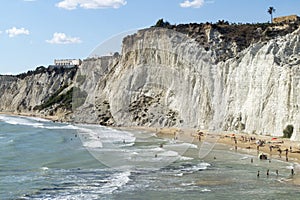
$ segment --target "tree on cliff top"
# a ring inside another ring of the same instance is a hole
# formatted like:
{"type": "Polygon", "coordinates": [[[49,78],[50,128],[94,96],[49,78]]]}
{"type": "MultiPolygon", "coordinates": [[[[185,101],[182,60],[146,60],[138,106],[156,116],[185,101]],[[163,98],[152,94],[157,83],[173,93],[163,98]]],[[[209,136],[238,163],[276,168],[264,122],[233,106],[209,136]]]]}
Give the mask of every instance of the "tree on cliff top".
{"type": "Polygon", "coordinates": [[[275,12],[275,8],[273,7],[269,7],[268,11],[267,11],[271,16],[271,23],[273,23],[273,13],[275,12]]]}
{"type": "Polygon", "coordinates": [[[155,27],[167,27],[171,24],[170,23],[166,21],[165,23],[162,17],[161,19],[160,19],[156,22],[155,27]]]}

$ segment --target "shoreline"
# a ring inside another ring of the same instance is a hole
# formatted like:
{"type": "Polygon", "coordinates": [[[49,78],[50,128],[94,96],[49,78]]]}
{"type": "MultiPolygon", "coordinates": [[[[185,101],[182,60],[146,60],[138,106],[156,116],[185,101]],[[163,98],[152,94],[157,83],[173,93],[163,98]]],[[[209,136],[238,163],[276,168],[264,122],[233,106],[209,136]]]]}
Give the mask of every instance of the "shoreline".
{"type": "MultiPolygon", "coordinates": [[[[259,140],[267,142],[262,146],[260,146],[258,151],[265,154],[273,159],[277,159],[279,160],[286,161],[286,155],[284,150],[288,149],[288,162],[292,161],[297,162],[300,166],[300,141],[292,141],[288,138],[284,138],[269,136],[252,134],[242,133],[233,133],[233,131],[221,131],[216,134],[205,130],[201,130],[202,135],[200,143],[204,141],[209,137],[217,137],[216,143],[225,144],[233,147],[237,146],[238,149],[247,150],[257,150],[257,146],[256,141],[259,140]],[[282,150],[281,157],[279,156],[278,147],[282,150]],[[270,150],[270,146],[274,146],[271,151],[270,150]],[[251,137],[256,139],[252,140],[249,140],[251,137]]],[[[198,129],[194,128],[163,127],[130,126],[126,127],[110,126],[106,127],[115,129],[124,130],[137,130],[155,133],[160,136],[179,137],[184,140],[192,141],[193,144],[199,142],[198,129]]],[[[44,119],[52,121],[57,123],[59,116],[50,116],[38,115],[34,113],[26,113],[6,112],[0,111],[0,115],[31,117],[44,119]]],[[[67,121],[61,123],[68,123],[67,121]]]]}
{"type": "Polygon", "coordinates": [[[110,127],[113,128],[125,130],[143,130],[149,132],[155,133],[159,136],[178,137],[192,141],[195,143],[201,143],[206,142],[210,140],[209,138],[216,138],[213,140],[220,144],[224,144],[233,147],[233,148],[237,147],[237,150],[243,150],[243,152],[248,151],[252,155],[257,155],[260,153],[267,155],[267,159],[275,159],[287,162],[296,162],[300,164],[300,141],[292,141],[288,138],[275,137],[271,136],[259,135],[243,133],[233,133],[233,131],[223,131],[216,133],[212,133],[204,130],[200,131],[194,128],[184,129],[173,127],[162,128],[148,127],[144,127],[110,127]],[[258,140],[266,142],[258,147],[257,142],[258,140]],[[202,136],[199,142],[199,134],[196,132],[202,132],[202,136]],[[280,148],[282,152],[280,156],[278,151],[280,148]],[[287,155],[288,159],[286,159],[286,148],[288,151],[287,155]],[[252,140],[249,139],[252,138],[252,140]],[[272,146],[272,148],[269,147],[272,146]]]}
{"type": "MultiPolygon", "coordinates": [[[[268,136],[251,134],[243,133],[233,133],[233,131],[221,132],[213,133],[203,130],[199,139],[199,133],[200,131],[194,128],[186,128],[168,127],[164,128],[150,127],[141,126],[123,127],[119,127],[109,126],[108,128],[127,131],[143,131],[151,133],[155,133],[158,137],[165,137],[171,139],[178,139],[182,141],[187,141],[193,144],[201,145],[205,142],[209,142],[210,138],[214,138],[213,141],[214,142],[225,145],[229,147],[229,151],[237,152],[253,156],[257,156],[261,153],[267,155],[269,162],[273,159],[293,164],[293,166],[299,165],[296,168],[294,167],[295,173],[294,178],[287,182],[296,185],[300,185],[300,141],[292,141],[287,138],[283,138],[268,136]],[[258,147],[257,149],[257,141],[260,140],[265,142],[265,144],[258,147]],[[281,154],[278,152],[279,148],[282,150],[281,154]],[[269,146],[273,146],[272,150],[269,146]],[[287,157],[285,149],[287,149],[287,157]]],[[[47,116],[37,115],[33,113],[20,113],[4,112],[0,112],[0,115],[16,116],[27,117],[31,117],[44,119],[56,122],[58,118],[57,116],[47,116]]],[[[250,159],[248,164],[251,164],[250,159]]],[[[69,123],[67,122],[61,122],[64,123],[69,123]]]]}
{"type": "Polygon", "coordinates": [[[50,116],[40,115],[33,113],[27,113],[11,112],[6,112],[0,111],[0,115],[16,116],[25,117],[32,117],[44,119],[49,120],[55,122],[59,120],[59,117],[57,116],[50,116]]]}

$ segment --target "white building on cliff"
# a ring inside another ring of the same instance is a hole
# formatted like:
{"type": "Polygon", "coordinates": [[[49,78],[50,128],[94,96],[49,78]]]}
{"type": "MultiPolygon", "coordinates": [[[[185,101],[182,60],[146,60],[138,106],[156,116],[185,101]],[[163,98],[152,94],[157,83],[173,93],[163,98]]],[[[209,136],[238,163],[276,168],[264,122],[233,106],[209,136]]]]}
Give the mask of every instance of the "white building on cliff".
{"type": "Polygon", "coordinates": [[[54,65],[59,66],[77,66],[81,65],[82,61],[79,59],[55,59],[54,61],[54,65]]]}

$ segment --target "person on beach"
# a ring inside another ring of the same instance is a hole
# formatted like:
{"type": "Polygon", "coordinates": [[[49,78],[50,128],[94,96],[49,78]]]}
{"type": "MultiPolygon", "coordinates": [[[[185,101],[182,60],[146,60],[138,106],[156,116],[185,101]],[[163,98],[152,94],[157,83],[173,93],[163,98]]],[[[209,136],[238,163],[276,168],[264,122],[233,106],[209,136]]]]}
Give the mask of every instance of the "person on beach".
{"type": "Polygon", "coordinates": [[[269,178],[269,169],[267,169],[267,175],[269,178]]]}
{"type": "Polygon", "coordinates": [[[253,158],[251,158],[251,163],[253,163],[253,158]]]}
{"type": "Polygon", "coordinates": [[[286,153],[286,158],[288,155],[288,151],[289,151],[286,147],[285,151],[286,153]]]}
{"type": "Polygon", "coordinates": [[[203,136],[205,134],[199,130],[197,131],[199,142],[201,142],[201,136],[203,136]]]}
{"type": "Polygon", "coordinates": [[[276,174],[278,177],[279,173],[278,170],[276,170],[276,174]]]}
{"type": "Polygon", "coordinates": [[[279,152],[279,156],[281,159],[281,155],[282,151],[279,147],[278,152],[279,152]]]}
{"type": "Polygon", "coordinates": [[[292,177],[294,174],[294,169],[292,167],[291,172],[292,177]]]}
{"type": "Polygon", "coordinates": [[[260,171],[258,169],[257,173],[257,177],[261,176],[260,175],[260,171]]]}

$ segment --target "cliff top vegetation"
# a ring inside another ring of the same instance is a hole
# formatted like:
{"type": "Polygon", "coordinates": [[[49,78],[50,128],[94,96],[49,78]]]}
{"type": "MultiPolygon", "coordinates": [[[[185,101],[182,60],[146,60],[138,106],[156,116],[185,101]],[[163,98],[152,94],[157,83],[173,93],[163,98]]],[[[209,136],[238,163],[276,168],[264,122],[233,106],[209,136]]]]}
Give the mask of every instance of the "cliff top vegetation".
{"type": "Polygon", "coordinates": [[[55,74],[59,74],[67,72],[71,72],[72,73],[72,77],[74,77],[77,69],[77,67],[68,68],[62,67],[52,67],[50,66],[47,68],[43,66],[39,66],[34,70],[30,70],[26,72],[15,75],[0,75],[1,76],[10,77],[14,78],[25,79],[25,78],[33,75],[42,74],[46,73],[51,74],[54,72],[55,74]]]}
{"type": "MultiPolygon", "coordinates": [[[[283,36],[291,33],[296,30],[300,27],[300,22],[298,21],[287,23],[229,23],[228,21],[220,20],[215,23],[208,22],[204,23],[194,23],[173,25],[163,19],[159,19],[153,27],[158,27],[170,29],[174,30],[187,35],[192,38],[193,38],[208,50],[212,47],[216,47],[212,45],[213,41],[207,35],[208,30],[212,31],[216,31],[220,33],[220,37],[218,39],[218,43],[229,44],[235,43],[237,47],[237,53],[248,47],[252,44],[258,42],[263,41],[267,41],[275,38],[279,36],[283,36]]],[[[232,57],[232,55],[228,55],[225,57],[232,57]]],[[[229,45],[222,45],[223,48],[229,45]]]]}

